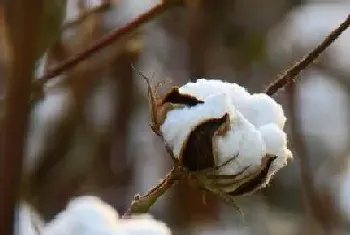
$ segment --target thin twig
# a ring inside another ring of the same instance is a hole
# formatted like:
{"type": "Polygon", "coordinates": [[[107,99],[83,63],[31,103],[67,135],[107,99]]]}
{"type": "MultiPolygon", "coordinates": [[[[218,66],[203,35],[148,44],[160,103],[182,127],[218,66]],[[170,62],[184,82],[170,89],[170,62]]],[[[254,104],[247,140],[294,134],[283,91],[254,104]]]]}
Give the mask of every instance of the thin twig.
{"type": "Polygon", "coordinates": [[[182,1],[168,0],[160,3],[155,6],[148,11],[140,15],[127,24],[122,27],[117,29],[104,37],[82,52],[78,53],[64,61],[55,67],[51,69],[49,69],[47,73],[39,79],[41,84],[43,84],[48,80],[60,74],[76,65],[89,57],[103,48],[107,47],[109,45],[124,36],[128,34],[153,18],[159,15],[164,12],[171,7],[180,3],[182,1]]]}
{"type": "Polygon", "coordinates": [[[159,197],[160,197],[181,178],[182,174],[181,168],[175,167],[174,167],[158,185],[153,188],[145,195],[144,196],[136,195],[133,200],[130,207],[124,215],[124,217],[130,216],[130,215],[134,214],[138,214],[147,213],[152,205],[157,201],[159,197]]]}
{"type": "Polygon", "coordinates": [[[106,0],[99,5],[85,11],[75,19],[72,20],[65,23],[64,24],[61,30],[62,31],[75,26],[79,24],[83,21],[88,17],[93,14],[99,13],[104,11],[110,8],[111,4],[112,3],[108,0],[106,0]]]}
{"type": "Polygon", "coordinates": [[[272,83],[267,87],[265,93],[270,96],[274,95],[276,93],[287,84],[293,81],[294,78],[303,70],[319,57],[319,55],[329,47],[350,25],[350,13],[344,22],[342,23],[334,30],[315,48],[306,56],[304,58],[297,62],[290,68],[284,71],[283,75],[279,77],[272,83]]]}

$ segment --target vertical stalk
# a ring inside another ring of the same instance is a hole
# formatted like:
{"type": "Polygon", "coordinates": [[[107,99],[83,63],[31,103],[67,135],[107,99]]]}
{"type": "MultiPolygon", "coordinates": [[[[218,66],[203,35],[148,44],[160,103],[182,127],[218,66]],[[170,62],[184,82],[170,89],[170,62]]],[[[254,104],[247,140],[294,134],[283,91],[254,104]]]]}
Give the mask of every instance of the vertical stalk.
{"type": "Polygon", "coordinates": [[[0,234],[5,235],[9,235],[14,233],[13,227],[15,218],[14,214],[19,192],[23,158],[24,142],[26,134],[31,82],[34,67],[37,36],[42,10],[42,0],[29,1],[25,0],[11,0],[6,2],[5,14],[7,26],[8,34],[12,47],[12,56],[11,58],[5,86],[4,115],[1,136],[0,173],[0,234]]]}

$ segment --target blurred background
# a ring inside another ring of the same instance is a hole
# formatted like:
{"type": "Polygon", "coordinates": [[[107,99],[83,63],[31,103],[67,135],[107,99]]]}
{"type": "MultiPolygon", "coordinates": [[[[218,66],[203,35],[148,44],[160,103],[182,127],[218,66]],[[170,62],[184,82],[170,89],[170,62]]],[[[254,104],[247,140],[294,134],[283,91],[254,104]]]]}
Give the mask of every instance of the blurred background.
{"type": "MultiPolygon", "coordinates": [[[[97,195],[122,213],[127,209],[135,193],[145,193],[162,179],[171,168],[171,160],[165,151],[161,140],[154,135],[148,125],[149,118],[146,83],[131,67],[131,63],[151,79],[153,85],[166,80],[165,84],[160,89],[160,94],[173,85],[180,85],[198,78],[218,78],[244,86],[251,92],[263,92],[266,86],[280,73],[320,43],[329,32],[340,24],[350,12],[350,0],[330,0],[188,0],[185,5],[171,8],[139,29],[117,41],[62,75],[50,80],[45,86],[44,93],[33,101],[25,150],[25,163],[23,175],[25,188],[22,200],[34,207],[45,220],[49,221],[65,207],[70,198],[79,195],[97,195]]],[[[284,234],[288,235],[305,234],[349,234],[350,230],[350,103],[350,30],[348,30],[313,64],[298,77],[300,81],[280,92],[274,97],[284,108],[288,119],[286,127],[289,137],[289,145],[296,159],[277,174],[269,187],[252,196],[236,199],[244,213],[244,217],[214,196],[206,195],[206,206],[202,202],[202,194],[184,183],[175,186],[151,208],[150,213],[158,219],[165,221],[175,234],[197,235],[216,234],[284,234]]],[[[134,0],[67,0],[58,36],[51,32],[49,27],[43,31],[45,36],[55,38],[43,58],[37,62],[37,76],[41,75],[49,68],[61,61],[83,50],[107,33],[127,23],[160,2],[155,0],[142,1],[134,0]]],[[[0,48],[0,91],[3,92],[8,46],[5,39],[3,14],[1,9],[0,36],[2,40],[0,48]]],[[[55,6],[52,14],[62,11],[63,7],[55,6]]]]}

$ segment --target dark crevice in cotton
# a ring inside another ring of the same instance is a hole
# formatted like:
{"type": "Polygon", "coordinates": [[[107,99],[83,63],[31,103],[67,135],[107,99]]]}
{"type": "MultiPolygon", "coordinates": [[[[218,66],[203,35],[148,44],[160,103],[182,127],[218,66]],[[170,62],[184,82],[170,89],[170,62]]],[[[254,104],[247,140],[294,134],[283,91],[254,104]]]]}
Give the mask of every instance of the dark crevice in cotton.
{"type": "Polygon", "coordinates": [[[226,123],[229,118],[229,114],[226,114],[220,118],[215,118],[209,119],[196,126],[194,130],[190,134],[186,143],[182,150],[181,159],[184,167],[191,171],[198,171],[209,168],[214,168],[215,165],[212,140],[215,133],[220,127],[226,123]]]}
{"type": "Polygon", "coordinates": [[[192,107],[193,106],[204,103],[204,101],[199,100],[195,97],[185,94],[184,94],[179,93],[179,91],[178,87],[173,87],[169,93],[165,96],[162,102],[162,104],[166,103],[181,104],[192,107]]]}
{"type": "Polygon", "coordinates": [[[256,189],[260,187],[265,181],[270,167],[273,162],[277,157],[275,156],[269,156],[265,165],[257,176],[250,180],[244,183],[232,192],[228,194],[232,195],[230,196],[237,196],[246,194],[252,192],[256,189]]]}

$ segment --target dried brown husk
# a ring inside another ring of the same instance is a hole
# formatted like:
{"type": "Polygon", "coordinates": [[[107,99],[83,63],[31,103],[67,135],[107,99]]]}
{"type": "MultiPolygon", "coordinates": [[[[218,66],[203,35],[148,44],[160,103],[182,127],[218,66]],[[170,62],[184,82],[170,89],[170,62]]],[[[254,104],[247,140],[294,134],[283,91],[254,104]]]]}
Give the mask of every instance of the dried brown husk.
{"type": "Polygon", "coordinates": [[[268,154],[262,158],[260,166],[254,168],[250,167],[246,167],[236,174],[231,175],[227,175],[219,174],[217,170],[221,167],[217,167],[214,171],[203,171],[196,173],[197,178],[200,182],[199,184],[211,192],[214,187],[215,191],[220,190],[224,194],[226,194],[232,197],[242,196],[251,194],[266,185],[267,175],[268,177],[269,170],[273,162],[276,158],[276,156],[268,154]]]}
{"type": "Polygon", "coordinates": [[[229,115],[225,113],[222,117],[218,118],[213,118],[205,120],[193,128],[182,147],[179,158],[184,167],[191,172],[202,171],[200,170],[215,168],[216,157],[213,150],[213,138],[219,131],[220,135],[223,130],[227,130],[227,125],[229,125],[229,115]]]}
{"type": "Polygon", "coordinates": [[[192,107],[198,104],[204,103],[204,101],[202,101],[193,96],[186,94],[182,94],[179,92],[179,88],[175,86],[171,88],[169,92],[161,99],[157,102],[156,107],[156,117],[158,125],[161,126],[164,122],[166,118],[167,113],[172,110],[182,108],[186,106],[188,107],[192,107]]]}

